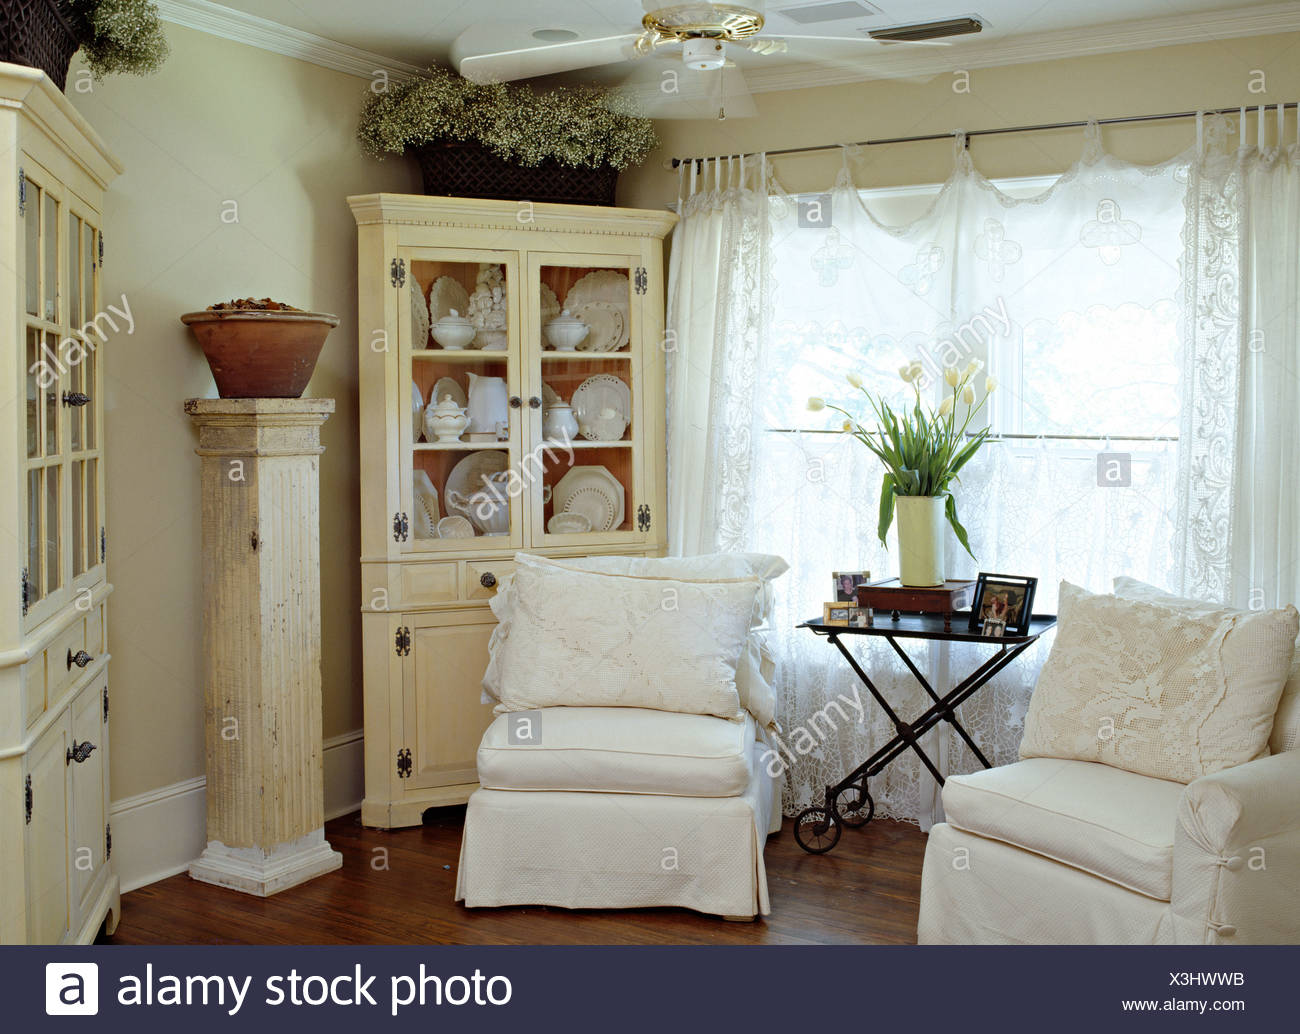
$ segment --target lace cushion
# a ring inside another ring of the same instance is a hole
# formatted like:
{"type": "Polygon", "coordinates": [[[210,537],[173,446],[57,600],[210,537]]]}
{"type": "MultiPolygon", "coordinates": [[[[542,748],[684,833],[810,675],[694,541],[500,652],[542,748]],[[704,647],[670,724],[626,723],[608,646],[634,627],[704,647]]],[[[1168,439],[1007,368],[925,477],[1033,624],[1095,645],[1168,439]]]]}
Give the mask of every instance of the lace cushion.
{"type": "Polygon", "coordinates": [[[493,635],[494,666],[489,673],[495,680],[498,713],[555,706],[636,707],[731,718],[742,716],[735,676],[758,602],[762,583],[757,579],[707,583],[624,577],[523,561],[518,564],[511,586],[508,628],[493,635]]]}
{"type": "MultiPolygon", "coordinates": [[[[1275,715],[1269,743],[1271,753],[1280,753],[1300,746],[1300,656],[1297,657],[1292,666],[1275,715]]],[[[1117,596],[1191,611],[1203,615],[1225,616],[1234,614],[1245,615],[1252,612],[1238,610],[1201,600],[1171,595],[1156,587],[1127,576],[1114,579],[1114,591],[1117,596]]],[[[1236,640],[1230,638],[1227,645],[1236,645],[1236,640]]]]}
{"type": "Polygon", "coordinates": [[[1251,614],[1204,614],[1108,595],[1096,595],[1062,581],[1056,638],[1031,698],[1019,755],[1023,758],[1048,757],[1098,762],[1139,774],[1182,783],[1268,755],[1273,718],[1292,662],[1300,618],[1294,607],[1251,614]]]}

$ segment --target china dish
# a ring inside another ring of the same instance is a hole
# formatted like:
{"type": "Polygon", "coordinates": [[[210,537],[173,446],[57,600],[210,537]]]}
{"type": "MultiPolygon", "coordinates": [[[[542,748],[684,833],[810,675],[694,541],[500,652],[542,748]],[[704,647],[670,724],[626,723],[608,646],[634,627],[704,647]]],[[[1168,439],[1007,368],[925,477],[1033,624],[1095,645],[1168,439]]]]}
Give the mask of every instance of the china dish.
{"type": "Polygon", "coordinates": [[[457,463],[448,476],[444,488],[443,496],[448,514],[460,516],[472,523],[472,515],[469,510],[459,507],[452,502],[453,492],[456,498],[470,498],[485,488],[485,479],[491,480],[492,475],[504,472],[508,466],[508,455],[505,451],[491,450],[474,451],[457,463]]]}
{"type": "Polygon", "coordinates": [[[431,332],[433,338],[444,350],[463,350],[475,340],[477,332],[469,320],[453,308],[449,315],[443,317],[433,324],[431,332]]]}
{"type": "Polygon", "coordinates": [[[614,304],[600,301],[593,301],[577,307],[573,311],[574,316],[589,326],[590,331],[577,346],[578,351],[601,353],[616,351],[627,338],[624,332],[626,328],[626,314],[614,304]]]}
{"type": "Polygon", "coordinates": [[[583,534],[591,531],[591,520],[583,513],[572,511],[565,511],[553,515],[547,523],[547,531],[551,534],[583,534]]]}
{"type": "Polygon", "coordinates": [[[600,533],[621,526],[625,515],[625,490],[616,477],[604,466],[573,466],[556,485],[553,491],[554,509],[556,513],[569,512],[580,513],[591,521],[591,530],[600,533]]]}
{"type": "Polygon", "coordinates": [[[423,431],[423,415],[425,403],[418,384],[413,381],[411,402],[412,406],[412,420],[413,442],[418,443],[421,439],[423,431]]]}
{"type": "Polygon", "coordinates": [[[583,382],[573,394],[571,402],[582,437],[592,441],[617,441],[622,439],[630,421],[631,410],[630,387],[616,375],[603,373],[594,375],[583,382]]]}
{"type": "Polygon", "coordinates": [[[441,519],[437,524],[438,537],[444,539],[473,538],[476,534],[474,527],[468,518],[458,515],[451,515],[441,519]]]}
{"type": "Polygon", "coordinates": [[[430,323],[429,310],[420,285],[415,279],[409,280],[412,322],[412,344],[415,349],[427,349],[429,345],[430,323]]]}
{"type": "Polygon", "coordinates": [[[560,315],[562,307],[553,289],[545,283],[540,283],[539,291],[540,324],[543,326],[560,315]]]}
{"type": "Polygon", "coordinates": [[[446,376],[438,379],[435,383],[429,397],[431,401],[438,401],[449,395],[460,408],[468,408],[468,401],[465,389],[452,377],[446,376]]]}
{"type": "Polygon", "coordinates": [[[414,521],[413,526],[415,539],[431,539],[439,537],[437,526],[441,518],[438,491],[425,471],[417,469],[413,473],[414,521]]]}
{"type": "Polygon", "coordinates": [[[429,294],[429,318],[432,324],[450,315],[452,310],[463,316],[469,312],[469,294],[461,283],[449,276],[443,276],[434,281],[429,294]]]}
{"type": "Polygon", "coordinates": [[[564,306],[576,315],[581,315],[579,310],[591,303],[605,303],[613,307],[621,318],[622,324],[617,341],[607,348],[597,348],[593,339],[596,337],[594,329],[588,340],[590,344],[582,350],[593,351],[612,351],[626,348],[630,339],[630,293],[628,276],[613,270],[597,270],[581,278],[569,291],[564,301],[564,306]]]}

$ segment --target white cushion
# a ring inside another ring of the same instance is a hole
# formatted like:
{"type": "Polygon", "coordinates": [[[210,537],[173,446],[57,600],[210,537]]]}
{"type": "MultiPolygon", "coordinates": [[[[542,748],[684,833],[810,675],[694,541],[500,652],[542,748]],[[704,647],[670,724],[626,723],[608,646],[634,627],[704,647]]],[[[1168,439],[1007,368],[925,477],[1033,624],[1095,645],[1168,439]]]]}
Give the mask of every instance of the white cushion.
{"type": "MultiPolygon", "coordinates": [[[[1177,809],[1185,787],[1179,783],[1137,775],[1101,764],[1053,759],[1034,759],[948,779],[941,794],[947,823],[977,835],[999,840],[1072,866],[1161,901],[1170,900],[1177,809]]],[[[979,858],[968,859],[972,877],[978,876],[979,858]]]]}
{"type": "Polygon", "coordinates": [[[1206,614],[1107,595],[1096,595],[1062,582],[1056,638],[1030,700],[1020,757],[1049,757],[1098,762],[1156,778],[1184,782],[1266,756],[1274,715],[1291,665],[1300,618],[1295,608],[1246,614],[1206,614]]]}
{"type": "Polygon", "coordinates": [[[735,722],[709,716],[633,708],[558,707],[498,716],[485,733],[477,755],[479,782],[487,789],[534,791],[582,791],[658,794],[697,797],[734,797],[744,792],[749,782],[751,750],[755,742],[754,723],[749,716],[735,722]]]}
{"type": "MultiPolygon", "coordinates": [[[[761,626],[766,623],[772,604],[772,580],[789,569],[781,557],[762,554],[714,554],[682,558],[661,558],[606,556],[555,559],[522,553],[515,556],[518,562],[634,577],[694,582],[732,581],[755,576],[763,582],[764,590],[747,643],[737,665],[736,685],[741,707],[748,711],[762,727],[774,727],[776,723],[775,661],[761,626]]],[[[490,644],[489,662],[483,683],[486,704],[500,699],[498,650],[505,642],[513,612],[513,574],[502,578],[490,606],[499,622],[490,644]]]]}
{"type": "Polygon", "coordinates": [[[744,649],[761,588],[759,579],[701,583],[630,577],[582,571],[550,564],[520,553],[514,575],[509,627],[495,643],[498,712],[559,706],[638,707],[731,718],[741,713],[735,671],[744,649]]]}
{"type": "MultiPolygon", "coordinates": [[[[1275,715],[1269,741],[1270,751],[1275,754],[1300,747],[1300,656],[1297,657],[1292,666],[1275,715]]],[[[1114,592],[1120,597],[1145,601],[1191,611],[1198,614],[1245,615],[1252,612],[1226,607],[1200,600],[1172,595],[1156,587],[1126,576],[1114,579],[1114,592]]]]}

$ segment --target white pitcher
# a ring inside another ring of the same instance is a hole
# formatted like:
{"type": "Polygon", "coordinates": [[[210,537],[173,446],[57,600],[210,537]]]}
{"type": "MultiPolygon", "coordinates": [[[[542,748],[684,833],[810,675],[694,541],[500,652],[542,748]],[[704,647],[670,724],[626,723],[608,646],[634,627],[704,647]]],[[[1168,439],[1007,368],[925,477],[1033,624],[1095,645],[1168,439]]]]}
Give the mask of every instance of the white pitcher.
{"type": "Polygon", "coordinates": [[[488,432],[500,433],[509,424],[509,406],[507,388],[504,378],[480,375],[470,372],[468,397],[469,433],[488,432]]]}

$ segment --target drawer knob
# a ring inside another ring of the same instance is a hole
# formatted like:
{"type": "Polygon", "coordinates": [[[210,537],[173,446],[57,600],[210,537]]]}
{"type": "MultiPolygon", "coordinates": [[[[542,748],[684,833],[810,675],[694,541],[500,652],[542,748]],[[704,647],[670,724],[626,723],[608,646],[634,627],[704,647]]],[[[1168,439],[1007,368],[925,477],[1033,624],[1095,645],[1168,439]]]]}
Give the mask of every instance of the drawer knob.
{"type": "Polygon", "coordinates": [[[479,580],[482,587],[489,589],[494,588],[497,584],[497,577],[490,571],[482,574],[479,580]]]}
{"type": "Polygon", "coordinates": [[[67,654],[67,668],[69,672],[74,664],[80,668],[85,667],[95,659],[84,650],[79,650],[74,655],[70,648],[67,654]]]}
{"type": "Polygon", "coordinates": [[[84,741],[78,744],[74,741],[73,745],[66,751],[66,764],[70,764],[74,761],[79,764],[85,762],[97,746],[89,741],[84,741]]]}

